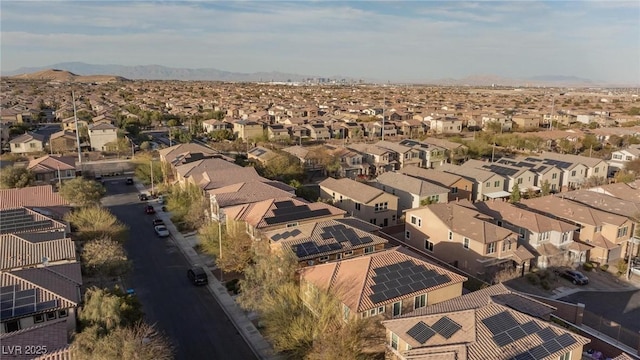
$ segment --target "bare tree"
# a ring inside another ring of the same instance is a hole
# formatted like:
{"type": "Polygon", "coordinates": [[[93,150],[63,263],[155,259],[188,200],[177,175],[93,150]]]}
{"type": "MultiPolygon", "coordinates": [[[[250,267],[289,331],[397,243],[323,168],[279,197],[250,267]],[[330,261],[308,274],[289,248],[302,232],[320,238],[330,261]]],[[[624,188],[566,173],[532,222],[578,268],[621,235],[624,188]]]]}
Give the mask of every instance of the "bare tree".
{"type": "Polygon", "coordinates": [[[107,237],[92,240],[84,244],[81,257],[86,273],[92,275],[99,275],[100,277],[115,276],[121,276],[125,274],[129,271],[131,265],[127,257],[122,244],[107,237]]]}

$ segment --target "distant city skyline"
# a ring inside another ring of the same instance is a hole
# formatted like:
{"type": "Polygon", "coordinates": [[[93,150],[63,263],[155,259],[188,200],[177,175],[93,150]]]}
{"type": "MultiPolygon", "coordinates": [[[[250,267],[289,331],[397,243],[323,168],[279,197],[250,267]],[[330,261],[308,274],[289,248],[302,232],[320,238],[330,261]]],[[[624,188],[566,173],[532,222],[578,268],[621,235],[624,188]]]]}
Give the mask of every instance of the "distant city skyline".
{"type": "Polygon", "coordinates": [[[525,78],[548,75],[572,76],[610,83],[640,84],[640,1],[504,1],[496,2],[428,1],[390,2],[368,1],[339,2],[331,1],[290,2],[270,1],[215,2],[85,1],[5,1],[1,3],[2,37],[1,64],[4,71],[74,61],[98,64],[139,65],[155,64],[181,68],[209,68],[244,73],[277,71],[323,77],[338,76],[412,82],[487,74],[515,78],[525,78]]]}

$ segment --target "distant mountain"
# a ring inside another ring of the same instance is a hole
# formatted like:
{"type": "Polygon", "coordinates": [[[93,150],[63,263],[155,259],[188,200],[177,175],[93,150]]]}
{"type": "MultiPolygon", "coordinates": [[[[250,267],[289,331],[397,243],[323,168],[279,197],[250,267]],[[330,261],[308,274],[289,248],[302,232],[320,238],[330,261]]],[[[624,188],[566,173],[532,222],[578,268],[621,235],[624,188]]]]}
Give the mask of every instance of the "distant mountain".
{"type": "Polygon", "coordinates": [[[69,71],[57,69],[46,69],[46,70],[24,73],[12,77],[17,79],[40,80],[46,80],[64,82],[100,83],[122,81],[126,81],[128,80],[120,76],[106,75],[90,75],[82,76],[69,71]]]}
{"type": "Polygon", "coordinates": [[[572,86],[579,87],[601,85],[606,85],[602,83],[597,83],[591,80],[572,76],[548,75],[525,78],[509,78],[496,75],[474,75],[459,79],[445,78],[427,82],[441,85],[462,86],[489,86],[493,85],[500,86],[511,86],[515,87],[526,86],[572,86]]]}
{"type": "Polygon", "coordinates": [[[80,62],[70,62],[66,63],[60,63],[43,67],[26,67],[4,73],[2,75],[12,75],[30,73],[52,68],[66,70],[79,75],[111,74],[123,77],[128,79],[145,80],[191,80],[214,81],[244,81],[248,82],[267,81],[279,81],[284,82],[289,81],[296,82],[314,76],[275,72],[240,73],[224,71],[212,68],[201,68],[197,69],[179,68],[175,68],[158,65],[125,66],[121,65],[104,65],[88,64],[80,62]]]}

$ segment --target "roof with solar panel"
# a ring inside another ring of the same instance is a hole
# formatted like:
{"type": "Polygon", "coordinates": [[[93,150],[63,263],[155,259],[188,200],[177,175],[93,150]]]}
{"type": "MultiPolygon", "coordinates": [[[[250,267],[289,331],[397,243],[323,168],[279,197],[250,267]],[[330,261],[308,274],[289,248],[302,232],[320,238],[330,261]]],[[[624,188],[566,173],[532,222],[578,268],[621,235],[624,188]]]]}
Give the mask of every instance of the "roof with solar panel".
{"type": "Polygon", "coordinates": [[[465,277],[449,271],[420,258],[417,254],[405,248],[398,247],[391,249],[353,258],[325,264],[308,267],[301,270],[301,275],[305,280],[315,284],[318,288],[336,291],[336,296],[355,313],[357,313],[395,302],[401,299],[413,299],[415,295],[425,294],[431,291],[461,283],[467,281],[465,277]]]}
{"type": "Polygon", "coordinates": [[[567,352],[581,350],[590,340],[551,323],[546,322],[501,305],[490,302],[478,308],[382,321],[383,325],[410,346],[411,350],[402,353],[407,358],[414,354],[426,356],[430,353],[436,354],[442,352],[445,346],[451,351],[460,353],[460,358],[475,359],[533,360],[554,359],[567,352]],[[450,348],[451,345],[459,345],[459,348],[450,348]]]}
{"type": "Polygon", "coordinates": [[[0,210],[0,234],[17,234],[27,232],[54,231],[63,231],[67,229],[67,225],[61,222],[24,207],[0,210]]]}
{"type": "Polygon", "coordinates": [[[387,243],[386,239],[380,237],[334,220],[299,225],[294,228],[288,228],[270,232],[264,235],[272,242],[276,242],[280,243],[283,249],[290,249],[300,261],[314,259],[318,257],[387,243]]]}

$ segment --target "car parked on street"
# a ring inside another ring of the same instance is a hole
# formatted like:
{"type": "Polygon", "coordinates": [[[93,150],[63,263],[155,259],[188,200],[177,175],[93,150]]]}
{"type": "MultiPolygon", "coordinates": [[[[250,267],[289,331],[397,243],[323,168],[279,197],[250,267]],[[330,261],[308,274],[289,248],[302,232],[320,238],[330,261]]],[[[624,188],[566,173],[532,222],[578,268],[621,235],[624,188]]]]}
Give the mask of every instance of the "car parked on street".
{"type": "Polygon", "coordinates": [[[164,225],[164,221],[163,220],[159,218],[154,218],[156,219],[153,219],[152,223],[154,227],[160,225],[164,225]]]}
{"type": "Polygon", "coordinates": [[[166,227],[167,226],[162,225],[158,225],[154,227],[154,229],[156,233],[159,237],[166,237],[170,236],[170,233],[166,227]]]}
{"type": "Polygon", "coordinates": [[[560,272],[560,276],[569,280],[572,281],[573,284],[578,285],[586,285],[589,283],[589,279],[585,275],[578,271],[574,270],[567,269],[560,272]]]}
{"type": "Polygon", "coordinates": [[[138,196],[141,202],[142,201],[147,201],[148,199],[148,198],[147,194],[143,193],[139,194],[138,196]]]}
{"type": "Polygon", "coordinates": [[[208,283],[208,279],[207,275],[202,267],[193,267],[187,271],[187,275],[190,281],[195,285],[205,285],[208,283]]]}
{"type": "Polygon", "coordinates": [[[149,205],[145,207],[145,213],[148,214],[155,214],[155,210],[153,206],[151,205],[149,205]]]}
{"type": "Polygon", "coordinates": [[[133,185],[134,183],[133,178],[129,177],[125,179],[127,180],[125,181],[126,185],[133,185]]]}

